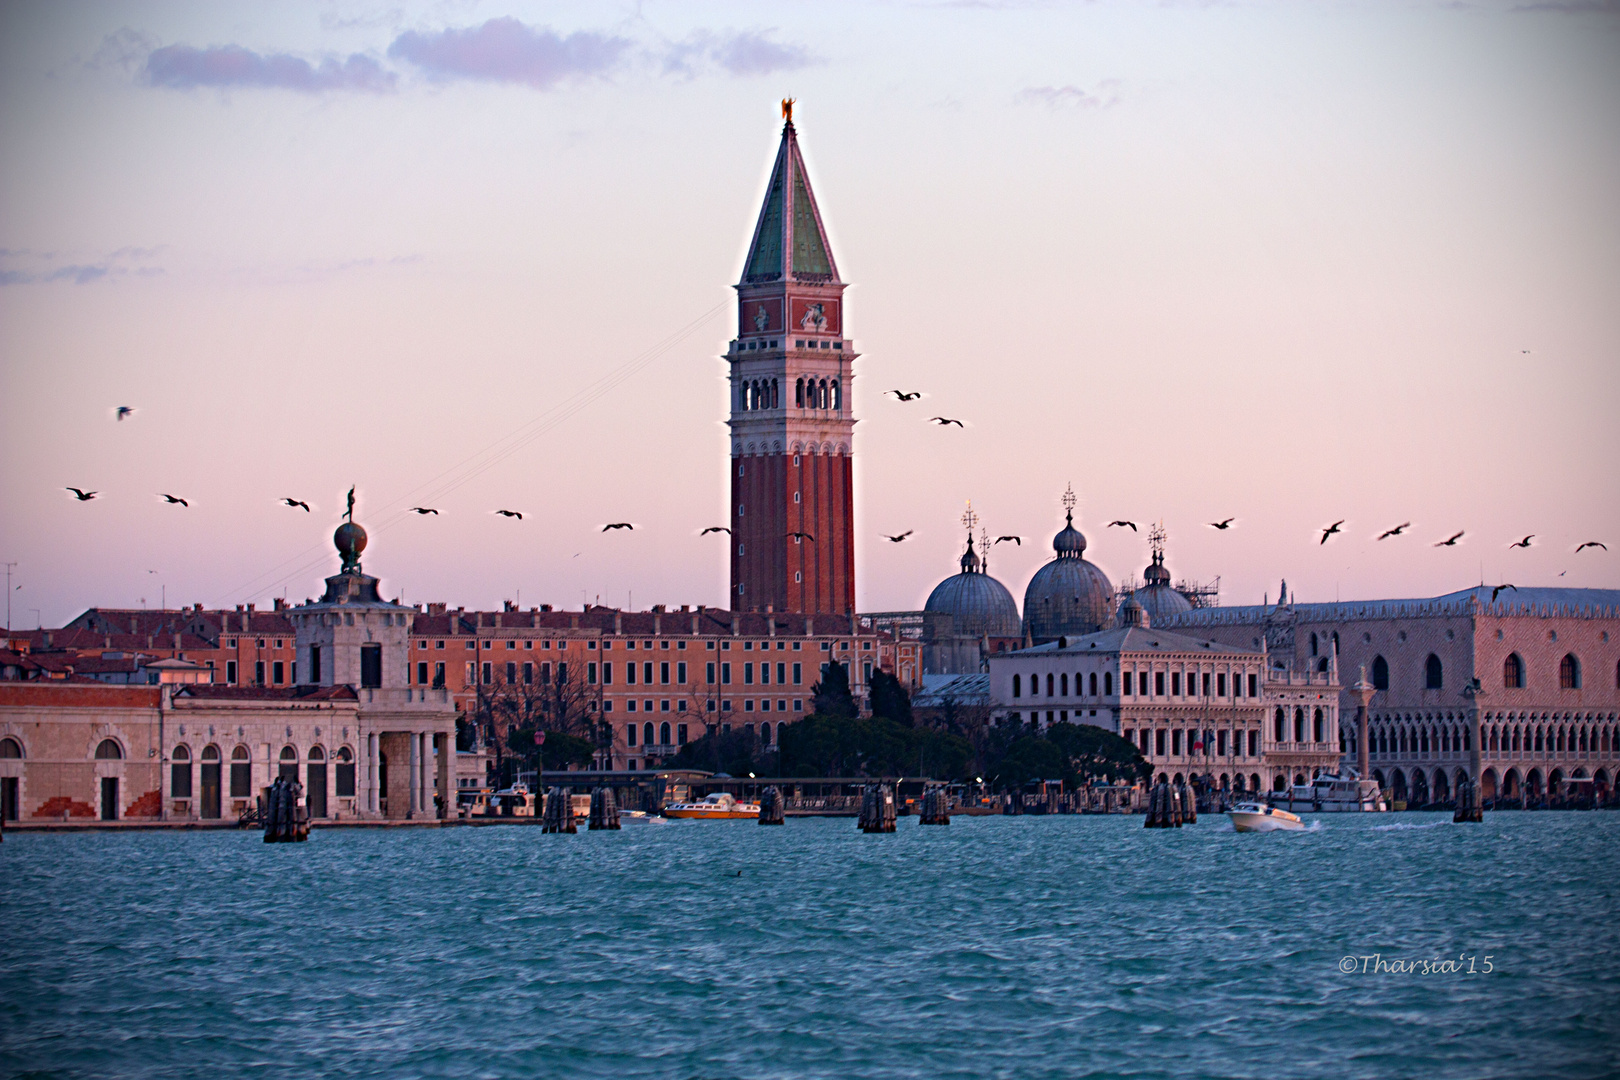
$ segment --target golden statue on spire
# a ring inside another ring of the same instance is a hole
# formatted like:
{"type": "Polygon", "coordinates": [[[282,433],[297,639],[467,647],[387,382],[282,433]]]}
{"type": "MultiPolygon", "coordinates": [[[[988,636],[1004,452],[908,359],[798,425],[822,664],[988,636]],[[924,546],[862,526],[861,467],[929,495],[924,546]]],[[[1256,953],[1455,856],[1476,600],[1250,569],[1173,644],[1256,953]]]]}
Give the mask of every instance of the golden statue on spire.
{"type": "Polygon", "coordinates": [[[792,123],[792,112],[795,102],[794,98],[790,97],[782,100],[781,105],[782,115],[785,122],[792,123]]]}

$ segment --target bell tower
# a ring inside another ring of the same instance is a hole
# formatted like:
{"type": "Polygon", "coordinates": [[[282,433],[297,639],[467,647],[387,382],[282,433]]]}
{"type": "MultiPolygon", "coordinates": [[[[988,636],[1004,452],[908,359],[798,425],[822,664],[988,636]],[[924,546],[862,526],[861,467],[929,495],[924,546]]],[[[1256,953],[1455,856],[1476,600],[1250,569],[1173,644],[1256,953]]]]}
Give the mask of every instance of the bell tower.
{"type": "Polygon", "coordinates": [[[840,279],[799,148],[790,99],[783,102],[784,126],[765,200],[755,228],[738,290],[738,333],[725,356],[730,370],[731,565],[729,605],[734,609],[847,614],[855,610],[852,468],[853,420],[851,398],[855,352],[845,333],[842,303],[845,284],[840,279]]]}

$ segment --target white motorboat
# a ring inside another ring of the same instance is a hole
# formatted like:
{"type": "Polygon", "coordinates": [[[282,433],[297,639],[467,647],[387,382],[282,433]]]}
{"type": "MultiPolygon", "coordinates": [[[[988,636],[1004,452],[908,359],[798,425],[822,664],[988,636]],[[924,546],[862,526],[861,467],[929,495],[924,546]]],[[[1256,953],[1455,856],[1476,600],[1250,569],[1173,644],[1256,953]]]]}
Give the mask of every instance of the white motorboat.
{"type": "Polygon", "coordinates": [[[1317,813],[1356,812],[1381,812],[1389,809],[1376,780],[1360,780],[1355,775],[1345,776],[1325,774],[1317,777],[1309,784],[1295,785],[1270,797],[1271,803],[1291,811],[1307,811],[1317,813]]]}
{"type": "Polygon", "coordinates": [[[685,819],[719,820],[758,819],[760,810],[758,804],[740,802],[728,791],[708,795],[703,801],[695,803],[677,803],[665,808],[663,813],[666,818],[685,819]]]}
{"type": "Polygon", "coordinates": [[[1242,803],[1233,807],[1228,813],[1236,832],[1300,831],[1306,827],[1302,819],[1296,815],[1287,811],[1257,803],[1242,803]]]}

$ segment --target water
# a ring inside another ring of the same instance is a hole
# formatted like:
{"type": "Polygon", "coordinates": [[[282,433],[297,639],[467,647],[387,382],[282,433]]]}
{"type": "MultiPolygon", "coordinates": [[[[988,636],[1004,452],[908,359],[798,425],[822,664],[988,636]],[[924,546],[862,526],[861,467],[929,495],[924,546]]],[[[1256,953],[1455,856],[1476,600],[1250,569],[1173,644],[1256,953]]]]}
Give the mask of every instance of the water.
{"type": "Polygon", "coordinates": [[[1478,827],[1420,814],[1328,816],[1306,834],[1237,835],[1216,816],[1183,830],[1144,831],[1141,817],[959,818],[943,829],[903,819],[896,835],[861,836],[850,819],[792,820],[782,829],[744,823],[652,822],[613,832],[550,837],[531,827],[318,831],[303,845],[263,845],[253,833],[9,834],[0,848],[0,1074],[72,1077],[822,1077],[1591,1077],[1620,1075],[1620,906],[1616,902],[1620,814],[1495,813],[1478,827]],[[1473,958],[1474,974],[1339,971],[1343,958],[1377,954],[1390,961],[1473,958]]]}

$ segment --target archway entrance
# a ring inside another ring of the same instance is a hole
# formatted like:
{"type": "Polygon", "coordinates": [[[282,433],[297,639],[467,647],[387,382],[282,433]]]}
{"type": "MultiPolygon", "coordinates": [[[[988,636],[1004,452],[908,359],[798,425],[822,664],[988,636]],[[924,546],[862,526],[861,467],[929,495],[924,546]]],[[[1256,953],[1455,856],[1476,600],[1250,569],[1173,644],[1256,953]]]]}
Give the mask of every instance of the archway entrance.
{"type": "Polygon", "coordinates": [[[101,794],[100,819],[104,821],[114,821],[118,819],[118,779],[114,777],[103,777],[100,782],[101,794]]]}
{"type": "Polygon", "coordinates": [[[1412,802],[1415,807],[1422,807],[1429,803],[1427,778],[1422,770],[1414,770],[1412,777],[1412,802]]]}
{"type": "Polygon", "coordinates": [[[201,794],[200,817],[210,819],[217,819],[221,817],[221,757],[218,746],[210,745],[204,748],[201,758],[201,794]]]}
{"type": "Polygon", "coordinates": [[[1449,801],[1450,796],[1447,778],[1443,769],[1437,769],[1434,775],[1433,788],[1433,800],[1442,803],[1449,801]]]}

